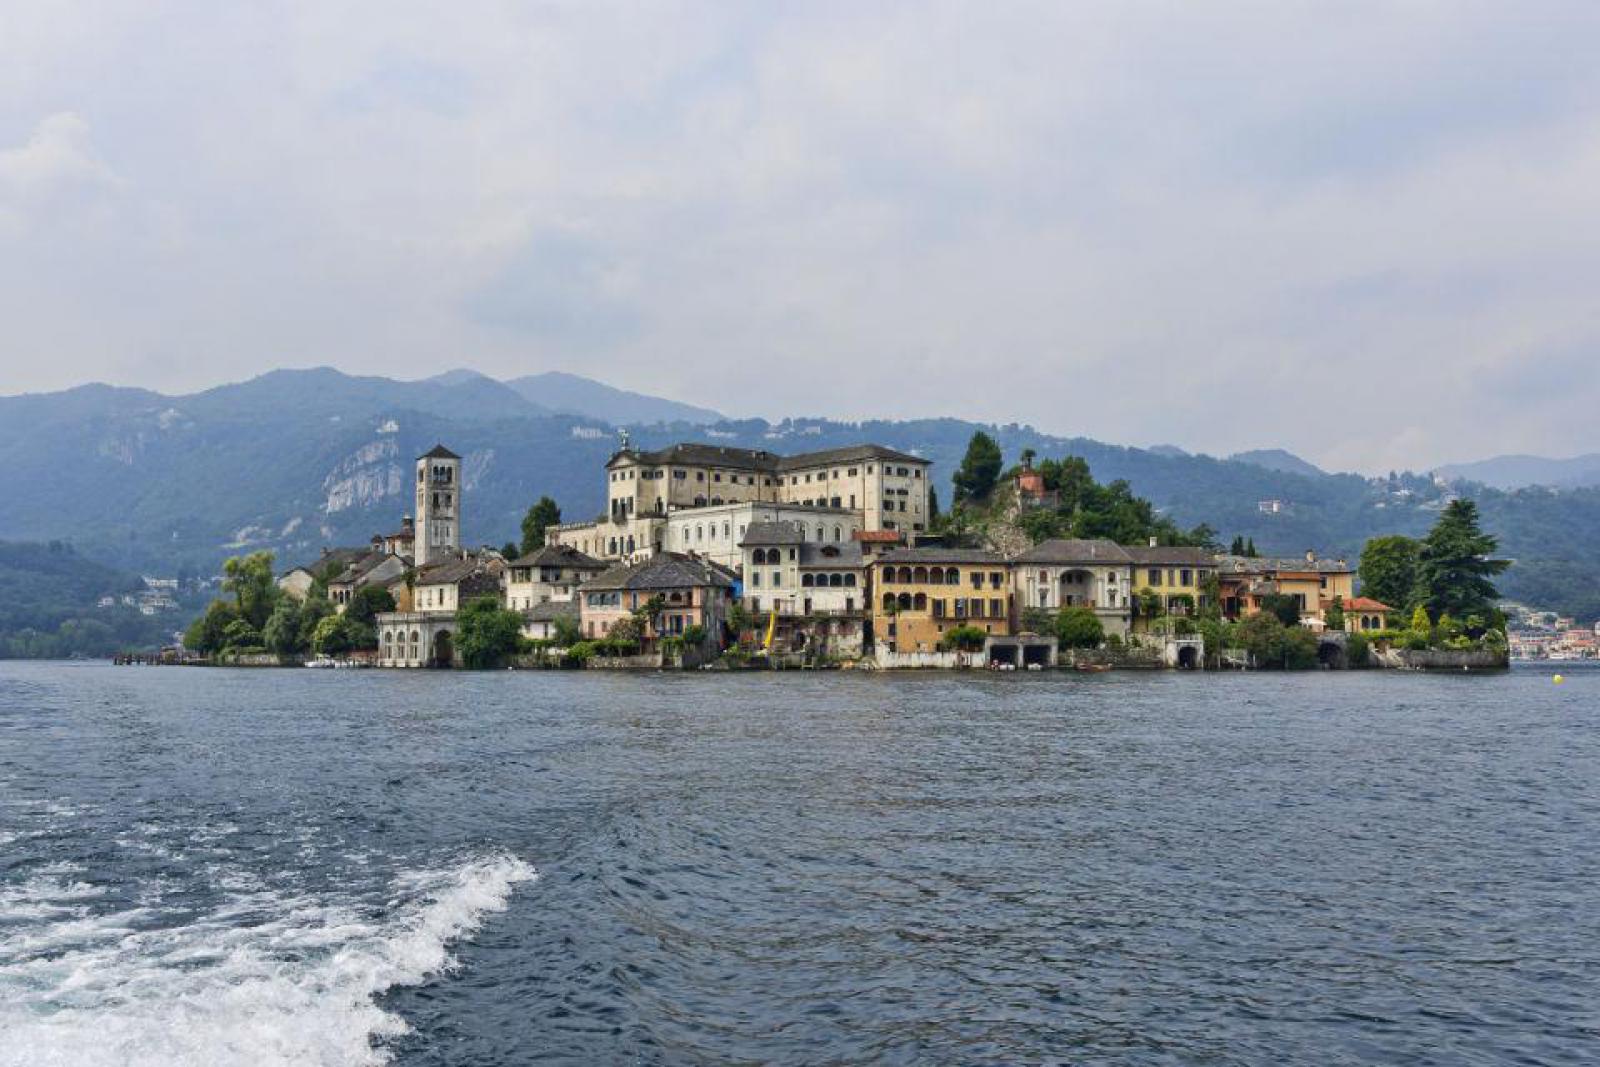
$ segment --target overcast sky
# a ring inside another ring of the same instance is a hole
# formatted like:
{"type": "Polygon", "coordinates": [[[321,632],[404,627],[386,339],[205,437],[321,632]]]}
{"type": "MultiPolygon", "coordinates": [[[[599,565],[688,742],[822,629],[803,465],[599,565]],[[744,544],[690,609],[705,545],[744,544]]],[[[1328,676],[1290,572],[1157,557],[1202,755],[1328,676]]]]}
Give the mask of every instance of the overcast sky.
{"type": "Polygon", "coordinates": [[[182,392],[288,365],[417,377],[464,365],[501,377],[560,368],[744,415],[963,416],[1135,444],[1169,443],[1211,452],[1282,445],[1328,467],[1379,470],[1524,450],[1565,455],[1600,447],[1600,3],[1576,2],[806,4],[440,5],[138,2],[4,5],[0,27],[0,393],[62,388],[93,379],[182,392]]]}

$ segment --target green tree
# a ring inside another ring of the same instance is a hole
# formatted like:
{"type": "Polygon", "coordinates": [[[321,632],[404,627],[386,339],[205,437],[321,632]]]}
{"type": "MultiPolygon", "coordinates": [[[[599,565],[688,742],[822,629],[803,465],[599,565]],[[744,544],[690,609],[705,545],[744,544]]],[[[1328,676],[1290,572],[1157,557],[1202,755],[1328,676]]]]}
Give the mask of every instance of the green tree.
{"type": "Polygon", "coordinates": [[[1104,627],[1094,611],[1086,607],[1071,606],[1061,609],[1055,621],[1055,632],[1061,647],[1090,649],[1099,647],[1104,639],[1104,627]]]}
{"type": "Polygon", "coordinates": [[[241,557],[230,557],[223,564],[223,590],[233,594],[238,614],[258,630],[264,625],[270,615],[278,594],[273,572],[274,556],[271,551],[260,551],[241,557]]]}
{"type": "Polygon", "coordinates": [[[517,543],[508,541],[501,547],[501,555],[508,561],[516,558],[519,554],[519,547],[517,543]]]}
{"type": "Polygon", "coordinates": [[[457,612],[457,648],[466,667],[474,669],[486,669],[500,666],[522,647],[521,614],[502,608],[496,597],[480,597],[470,601],[457,612]]]}
{"type": "Polygon", "coordinates": [[[606,639],[618,645],[627,645],[637,647],[642,641],[645,629],[643,620],[637,611],[627,616],[616,620],[607,632],[606,639]]]}
{"type": "Polygon", "coordinates": [[[316,622],[312,638],[312,647],[318,654],[326,656],[337,656],[346,654],[355,648],[359,633],[358,627],[341,615],[329,615],[316,622]]]}
{"type": "Polygon", "coordinates": [[[237,649],[255,647],[261,645],[261,635],[247,619],[237,617],[224,628],[224,644],[226,648],[237,649]]]}
{"type": "Polygon", "coordinates": [[[359,625],[366,627],[375,626],[375,615],[381,612],[393,612],[396,608],[396,601],[388,589],[382,586],[373,584],[364,586],[357,590],[346,607],[344,614],[346,618],[359,625]]]}
{"type": "Polygon", "coordinates": [[[531,506],[521,522],[521,551],[525,554],[533,552],[545,544],[545,528],[561,523],[561,509],[551,497],[542,495],[536,503],[531,506]]]}
{"type": "Polygon", "coordinates": [[[336,613],[331,601],[323,597],[309,596],[300,606],[300,649],[304,651],[314,648],[314,639],[316,630],[321,621],[336,613]]]}
{"type": "Polygon", "coordinates": [[[1418,553],[1417,584],[1421,601],[1435,617],[1448,613],[1460,619],[1472,614],[1487,615],[1494,611],[1499,594],[1491,579],[1506,569],[1508,561],[1492,558],[1499,541],[1480,530],[1477,505],[1472,501],[1462,498],[1451,501],[1421,545],[1418,553]]]}
{"type": "Polygon", "coordinates": [[[1245,545],[1243,537],[1236,535],[1231,542],[1229,550],[1230,555],[1242,558],[1245,554],[1245,545]]]}
{"type": "Polygon", "coordinates": [[[581,640],[581,630],[577,620],[567,616],[556,616],[551,625],[553,636],[552,640],[557,647],[567,648],[581,640]]]}
{"type": "Polygon", "coordinates": [[[1272,669],[1304,669],[1316,666],[1318,662],[1316,637],[1298,625],[1286,625],[1274,613],[1263,611],[1244,620],[1235,627],[1235,638],[1240,646],[1248,651],[1258,667],[1272,669]]]}
{"type": "Polygon", "coordinates": [[[1003,455],[997,442],[984,431],[975,431],[971,438],[963,460],[953,479],[956,503],[987,500],[994,488],[1003,464],[1003,455]]]}
{"type": "Polygon", "coordinates": [[[1368,540],[1362,550],[1358,567],[1363,594],[1402,611],[1413,603],[1418,583],[1418,565],[1419,543],[1412,538],[1396,535],[1373,538],[1368,540]]]}
{"type": "Polygon", "coordinates": [[[303,653],[308,647],[301,633],[302,619],[302,606],[290,596],[280,598],[262,631],[262,640],[268,650],[280,656],[293,656],[303,653]]]}
{"type": "Polygon", "coordinates": [[[1298,626],[1301,615],[1299,600],[1287,595],[1274,593],[1261,598],[1261,613],[1272,614],[1283,626],[1298,626]]]}
{"type": "Polygon", "coordinates": [[[1246,543],[1244,555],[1249,558],[1260,558],[1252,536],[1246,543]]]}
{"type": "Polygon", "coordinates": [[[1425,634],[1431,633],[1433,622],[1425,605],[1419,603],[1413,611],[1410,621],[1410,629],[1425,634]]]}
{"type": "Polygon", "coordinates": [[[222,650],[226,644],[226,631],[230,624],[241,619],[236,606],[225,601],[217,600],[211,602],[202,614],[186,630],[183,643],[188,649],[209,655],[222,650]]]}
{"type": "Polygon", "coordinates": [[[1336,595],[1325,613],[1325,622],[1328,630],[1341,631],[1345,628],[1345,616],[1342,595],[1336,595]]]}

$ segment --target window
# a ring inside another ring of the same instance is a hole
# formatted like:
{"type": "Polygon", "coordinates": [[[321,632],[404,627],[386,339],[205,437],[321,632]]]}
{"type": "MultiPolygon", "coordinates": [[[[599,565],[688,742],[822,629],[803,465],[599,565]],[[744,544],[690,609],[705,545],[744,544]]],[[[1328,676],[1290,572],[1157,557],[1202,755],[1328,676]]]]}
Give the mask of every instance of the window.
{"type": "Polygon", "coordinates": [[[673,470],[672,475],[675,480],[684,480],[687,476],[687,472],[683,470],[673,470]]]}
{"type": "Polygon", "coordinates": [[[1161,586],[1162,572],[1158,569],[1152,568],[1147,571],[1147,584],[1154,586],[1161,586]]]}
{"type": "Polygon", "coordinates": [[[976,570],[970,573],[971,584],[975,588],[981,588],[983,583],[983,573],[976,570]]]}
{"type": "Polygon", "coordinates": [[[853,573],[846,573],[843,577],[843,586],[850,588],[854,588],[857,583],[856,575],[853,573]]]}
{"type": "Polygon", "coordinates": [[[705,482],[705,471],[696,471],[696,480],[700,482],[705,482]]]}
{"type": "Polygon", "coordinates": [[[848,468],[847,473],[847,477],[856,477],[858,474],[858,468],[848,468]]]}
{"type": "Polygon", "coordinates": [[[1192,584],[1192,571],[1187,569],[1180,570],[1180,584],[1187,586],[1192,584]]]}
{"type": "Polygon", "coordinates": [[[813,575],[808,573],[801,576],[801,583],[802,587],[809,588],[814,586],[815,582],[813,575]]]}
{"type": "Polygon", "coordinates": [[[751,584],[753,588],[761,588],[761,576],[759,572],[752,572],[751,579],[751,584]]]}
{"type": "Polygon", "coordinates": [[[990,609],[990,613],[991,617],[1000,618],[1003,613],[1000,599],[992,599],[989,601],[990,609]]]}

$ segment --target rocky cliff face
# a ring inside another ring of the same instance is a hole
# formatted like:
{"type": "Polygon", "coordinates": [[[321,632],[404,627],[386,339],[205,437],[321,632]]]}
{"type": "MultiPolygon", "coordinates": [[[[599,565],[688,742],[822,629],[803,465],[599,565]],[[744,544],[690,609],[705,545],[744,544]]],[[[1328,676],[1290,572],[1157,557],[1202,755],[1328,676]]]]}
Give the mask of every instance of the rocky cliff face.
{"type": "Polygon", "coordinates": [[[324,479],[325,513],[331,515],[354,508],[367,506],[392,498],[400,497],[407,486],[400,461],[398,443],[394,436],[384,436],[363,446],[336,466],[324,479]]]}

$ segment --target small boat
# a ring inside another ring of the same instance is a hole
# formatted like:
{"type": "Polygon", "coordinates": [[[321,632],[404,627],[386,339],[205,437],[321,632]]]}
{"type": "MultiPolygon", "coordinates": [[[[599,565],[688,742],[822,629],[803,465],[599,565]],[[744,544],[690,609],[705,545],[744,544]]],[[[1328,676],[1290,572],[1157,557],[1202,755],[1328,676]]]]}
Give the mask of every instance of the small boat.
{"type": "Polygon", "coordinates": [[[307,661],[304,665],[308,668],[325,669],[332,669],[339,665],[332,658],[326,657],[318,657],[307,661]]]}
{"type": "Polygon", "coordinates": [[[1110,671],[1113,667],[1109,664],[1089,663],[1075,665],[1076,670],[1082,672],[1101,672],[1110,671]]]}

